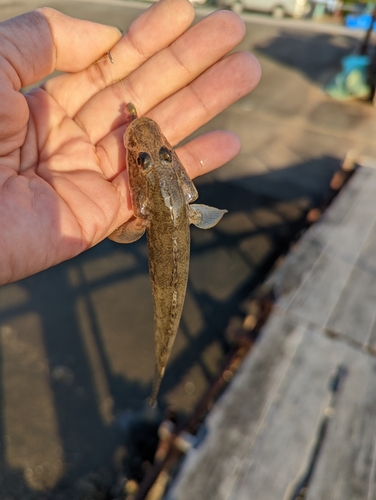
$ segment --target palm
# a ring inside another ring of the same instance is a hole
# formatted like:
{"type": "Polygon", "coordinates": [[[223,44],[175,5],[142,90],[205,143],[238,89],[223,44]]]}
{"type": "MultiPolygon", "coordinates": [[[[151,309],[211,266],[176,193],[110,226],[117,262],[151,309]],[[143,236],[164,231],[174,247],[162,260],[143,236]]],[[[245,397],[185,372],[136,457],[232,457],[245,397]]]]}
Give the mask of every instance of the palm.
{"type": "Polygon", "coordinates": [[[41,206],[42,212],[58,214],[58,225],[54,219],[49,219],[51,232],[54,236],[51,241],[60,255],[55,256],[60,260],[68,257],[64,253],[66,249],[60,239],[70,237],[70,252],[77,253],[97,243],[107,236],[110,229],[117,224],[116,220],[119,212],[122,212],[122,217],[131,215],[129,208],[118,195],[116,187],[111,181],[116,174],[101,161],[102,155],[87,133],[75,120],[67,115],[66,110],[57,106],[53,99],[45,90],[38,89],[35,93],[35,109],[39,108],[39,99],[52,101],[45,117],[33,117],[32,122],[36,124],[35,135],[32,129],[31,134],[38,137],[38,143],[34,142],[37,161],[29,167],[34,179],[38,179],[38,185],[49,206],[41,206]],[[52,128],[49,123],[55,124],[52,128]]]}
{"type": "MultiPolygon", "coordinates": [[[[33,52],[33,44],[26,39],[36,37],[32,27],[5,25],[9,39],[9,26],[15,39],[25,37],[25,46],[20,45],[19,50],[28,54],[7,54],[7,61],[14,61],[14,71],[20,78],[19,83],[9,71],[0,72],[0,89],[5,107],[0,111],[1,123],[8,123],[5,132],[0,131],[0,224],[2,228],[0,243],[0,283],[18,279],[70,258],[106,237],[132,215],[125,165],[125,154],[122,138],[126,125],[125,103],[132,101],[140,114],[147,114],[156,120],[171,143],[175,144],[253,87],[259,78],[258,64],[247,54],[236,54],[220,60],[241,39],[243,32],[239,19],[230,13],[214,14],[184,34],[192,19],[192,9],[188,0],[162,0],[137,20],[123,39],[115,29],[68,18],[50,10],[45,10],[32,20],[41,24],[38,37],[44,37],[44,55],[33,52]],[[70,72],[50,80],[24,97],[19,92],[19,87],[31,84],[55,69],[70,72]],[[114,65],[106,57],[94,64],[110,48],[114,65]],[[34,66],[26,64],[28,57],[39,57],[34,66]],[[67,42],[67,24],[73,36],[67,42]],[[205,52],[201,44],[207,45],[208,33],[211,41],[205,52]],[[51,37],[57,49],[54,60],[51,37]],[[234,77],[238,79],[238,87],[233,86],[234,77]],[[195,51],[201,55],[194,60],[195,51]]],[[[239,142],[230,134],[218,132],[194,140],[177,151],[192,178],[221,165],[236,154],[239,142]]]]}
{"type": "MultiPolygon", "coordinates": [[[[47,267],[73,256],[103,239],[114,224],[121,207],[120,198],[117,194],[116,188],[105,176],[95,147],[82,129],[60,109],[47,116],[34,116],[31,110],[28,126],[20,130],[14,137],[25,136],[25,141],[0,162],[0,178],[2,198],[2,209],[9,214],[15,214],[14,223],[8,226],[3,225],[3,242],[12,241],[10,252],[14,253],[14,247],[21,249],[19,266],[25,269],[25,274],[35,271],[33,265],[42,261],[47,267]],[[32,248],[34,253],[32,262],[27,261],[24,254],[32,248]],[[59,123],[58,131],[49,127],[49,122],[59,123]]],[[[39,100],[48,98],[45,91],[38,89],[33,98],[33,105],[37,110],[40,106],[39,100]]]]}

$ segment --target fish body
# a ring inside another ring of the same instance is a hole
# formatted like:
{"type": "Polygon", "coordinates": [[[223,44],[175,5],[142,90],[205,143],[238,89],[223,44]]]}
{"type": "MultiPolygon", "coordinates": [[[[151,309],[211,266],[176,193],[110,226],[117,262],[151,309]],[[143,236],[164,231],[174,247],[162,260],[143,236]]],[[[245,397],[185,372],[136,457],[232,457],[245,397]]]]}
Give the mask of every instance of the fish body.
{"type": "Polygon", "coordinates": [[[199,197],[197,191],[172,147],[162,133],[156,122],[146,117],[140,117],[131,122],[124,135],[124,141],[134,215],[132,219],[118,228],[109,238],[120,243],[129,243],[137,240],[146,232],[147,236],[148,256],[154,308],[156,355],[156,371],[150,403],[154,407],[160,385],[177,332],[184,303],[188,278],[190,247],[190,222],[204,229],[214,226],[222,217],[226,211],[202,205],[189,205],[199,197]]]}

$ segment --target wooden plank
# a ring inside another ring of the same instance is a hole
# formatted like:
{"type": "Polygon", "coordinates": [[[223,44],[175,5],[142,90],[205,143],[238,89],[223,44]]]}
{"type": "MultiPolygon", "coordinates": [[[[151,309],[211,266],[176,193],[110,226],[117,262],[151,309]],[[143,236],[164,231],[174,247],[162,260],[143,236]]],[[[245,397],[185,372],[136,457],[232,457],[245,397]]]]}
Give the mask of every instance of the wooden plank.
{"type": "Polygon", "coordinates": [[[369,341],[368,340],[367,346],[371,352],[375,355],[376,353],[376,322],[374,322],[372,330],[369,341]]]}
{"type": "Polygon", "coordinates": [[[363,195],[364,186],[368,184],[370,180],[375,178],[374,170],[370,168],[361,168],[354,176],[321,219],[317,224],[313,225],[296,246],[291,250],[282,267],[274,273],[270,280],[274,287],[281,307],[288,308],[291,301],[304,282],[307,278],[316,263],[346,218],[359,203],[363,195]]]}
{"type": "MultiPolygon", "coordinates": [[[[343,220],[337,231],[333,233],[331,238],[328,238],[328,252],[340,257],[348,262],[355,263],[359,256],[369,236],[374,224],[376,215],[376,170],[368,167],[361,167],[354,175],[353,180],[362,183],[359,197],[356,202],[343,220]]],[[[343,197],[345,202],[347,199],[346,192],[339,193],[339,197],[343,197]]],[[[320,221],[317,227],[320,228],[320,221]]]]}
{"type": "Polygon", "coordinates": [[[362,346],[367,347],[368,345],[375,319],[376,291],[375,280],[375,276],[368,273],[356,266],[352,271],[346,285],[334,310],[331,315],[327,324],[328,330],[337,335],[340,335],[358,343],[362,346]]]}
{"type": "Polygon", "coordinates": [[[373,342],[371,338],[371,333],[374,328],[376,312],[376,294],[375,275],[376,267],[374,261],[374,257],[376,254],[376,226],[375,224],[357,262],[353,269],[335,308],[327,324],[328,329],[340,335],[359,343],[365,347],[372,346],[373,342]]]}
{"type": "Polygon", "coordinates": [[[331,420],[327,433],[311,483],[309,484],[307,500],[374,500],[376,496],[375,470],[376,459],[376,359],[361,352],[347,348],[344,364],[347,370],[347,375],[344,380],[338,398],[334,416],[331,420]]]}
{"type": "Polygon", "coordinates": [[[357,265],[365,271],[369,272],[371,274],[376,274],[376,262],[375,258],[376,252],[376,225],[375,223],[368,239],[365,244],[363,249],[357,261],[357,265]]]}
{"type": "Polygon", "coordinates": [[[304,281],[291,302],[289,309],[303,318],[323,327],[325,326],[335,306],[342,291],[346,284],[353,268],[353,265],[335,256],[324,252],[315,264],[309,277],[304,281]]]}
{"type": "MultiPolygon", "coordinates": [[[[356,200],[352,205],[352,209],[338,226],[327,225],[331,217],[331,210],[328,211],[328,219],[318,223],[316,227],[316,231],[327,243],[318,259],[306,273],[305,278],[294,292],[290,292],[289,302],[284,298],[280,299],[280,304],[306,319],[322,326],[326,325],[350,276],[351,272],[369,237],[375,221],[376,207],[376,171],[369,168],[361,168],[354,179],[357,183],[359,191],[356,200]],[[331,227],[331,234],[327,229],[331,227]]],[[[346,193],[342,193],[340,197],[346,201],[346,193]]],[[[308,239],[312,236],[307,234],[308,239]]]]}
{"type": "Polygon", "coordinates": [[[329,401],[328,381],[340,358],[341,346],[316,331],[310,330],[305,323],[295,319],[292,315],[281,316],[275,313],[271,319],[258,347],[247,359],[232,385],[208,419],[206,437],[198,448],[191,451],[183,468],[183,473],[167,499],[172,500],[209,500],[269,500],[273,498],[283,498],[294,488],[303,468],[307,466],[317,431],[317,426],[329,401]]]}

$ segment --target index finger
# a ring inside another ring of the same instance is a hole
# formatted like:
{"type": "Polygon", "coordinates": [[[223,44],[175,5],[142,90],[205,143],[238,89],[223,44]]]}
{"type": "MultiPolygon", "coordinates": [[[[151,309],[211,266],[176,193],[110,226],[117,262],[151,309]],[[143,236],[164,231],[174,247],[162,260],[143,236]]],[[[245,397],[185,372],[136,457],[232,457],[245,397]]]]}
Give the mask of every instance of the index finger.
{"type": "MultiPolygon", "coordinates": [[[[48,93],[54,98],[70,117],[75,116],[91,97],[97,94],[103,89],[116,83],[128,76],[154,55],[167,47],[188,29],[194,18],[194,10],[191,3],[187,0],[160,0],[145,11],[132,23],[127,32],[111,50],[111,55],[116,64],[111,64],[109,58],[103,58],[96,64],[89,66],[85,70],[75,74],[64,74],[48,81],[44,86],[48,93]]],[[[101,56],[109,49],[102,48],[101,56]]],[[[118,96],[122,97],[121,91],[118,96]]]]}

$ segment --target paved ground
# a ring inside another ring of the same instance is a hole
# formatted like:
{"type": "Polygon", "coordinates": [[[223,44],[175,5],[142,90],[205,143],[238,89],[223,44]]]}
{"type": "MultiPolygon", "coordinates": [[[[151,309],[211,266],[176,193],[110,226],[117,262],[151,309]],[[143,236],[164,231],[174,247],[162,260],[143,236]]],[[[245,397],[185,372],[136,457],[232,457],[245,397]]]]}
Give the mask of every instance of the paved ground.
{"type": "MultiPolygon", "coordinates": [[[[351,51],[357,41],[337,30],[331,33],[310,31],[303,22],[295,30],[289,22],[263,24],[253,17],[247,23],[247,35],[240,48],[254,52],[262,62],[263,78],[258,89],[212,121],[204,129],[227,128],[239,134],[244,144],[239,157],[219,171],[197,181],[201,202],[228,208],[229,212],[219,226],[210,232],[192,229],[192,254],[190,282],[180,331],[161,391],[161,406],[174,405],[179,411],[189,413],[219,367],[226,347],[222,331],[244,296],[261,277],[288,237],[297,229],[300,218],[308,206],[320,201],[340,160],[349,148],[356,147],[365,155],[376,156],[376,122],[374,109],[367,103],[337,103],[326,98],[321,89],[338,67],[341,57],[351,51]]],[[[152,311],[145,242],[141,241],[127,247],[106,241],[80,257],[35,276],[0,289],[0,366],[2,381],[0,387],[0,488],[2,500],[51,498],[76,500],[79,496],[68,489],[89,473],[103,471],[103,482],[115,452],[123,444],[122,424],[143,407],[149,393],[154,366],[152,311]]],[[[113,24],[124,30],[146,5],[114,1],[101,3],[49,2],[52,6],[70,15],[113,24]]],[[[31,2],[0,5],[0,20],[46,3],[31,2]]]]}

